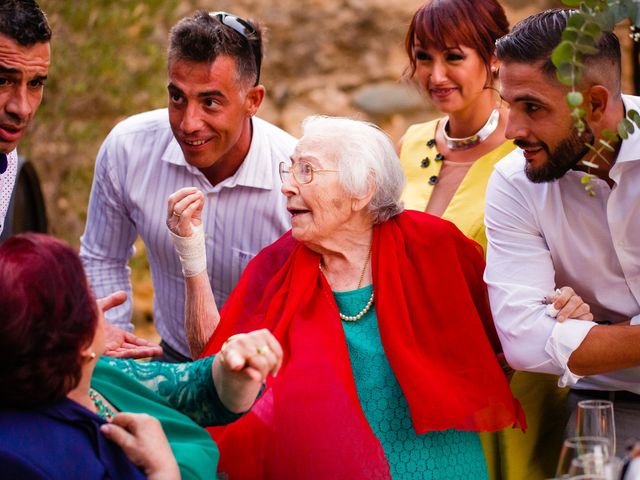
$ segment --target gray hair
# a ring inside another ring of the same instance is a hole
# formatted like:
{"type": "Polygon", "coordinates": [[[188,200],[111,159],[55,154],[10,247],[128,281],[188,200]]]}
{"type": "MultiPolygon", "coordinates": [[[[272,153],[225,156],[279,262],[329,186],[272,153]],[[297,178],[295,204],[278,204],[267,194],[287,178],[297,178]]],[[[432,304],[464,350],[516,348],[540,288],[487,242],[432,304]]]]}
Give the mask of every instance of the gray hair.
{"type": "Polygon", "coordinates": [[[363,197],[367,192],[372,181],[376,189],[368,206],[368,210],[374,224],[381,223],[402,212],[404,208],[400,198],[405,182],[404,175],[392,141],[381,129],[372,123],[343,117],[311,116],[302,121],[303,137],[319,144],[323,152],[333,156],[337,162],[339,181],[346,192],[355,197],[363,197]]]}

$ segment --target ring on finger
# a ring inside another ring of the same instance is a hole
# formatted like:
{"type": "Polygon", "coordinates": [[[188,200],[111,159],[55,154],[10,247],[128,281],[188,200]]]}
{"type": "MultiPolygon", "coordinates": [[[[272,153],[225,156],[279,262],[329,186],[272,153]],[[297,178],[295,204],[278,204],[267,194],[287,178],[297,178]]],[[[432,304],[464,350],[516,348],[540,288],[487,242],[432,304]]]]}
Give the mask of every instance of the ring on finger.
{"type": "Polygon", "coordinates": [[[181,215],[181,214],[174,210],[172,211],[173,215],[179,218],[181,215]]]}
{"type": "Polygon", "coordinates": [[[267,345],[263,345],[258,347],[257,347],[256,351],[258,355],[266,356],[269,352],[270,351],[268,346],[267,345]]]}

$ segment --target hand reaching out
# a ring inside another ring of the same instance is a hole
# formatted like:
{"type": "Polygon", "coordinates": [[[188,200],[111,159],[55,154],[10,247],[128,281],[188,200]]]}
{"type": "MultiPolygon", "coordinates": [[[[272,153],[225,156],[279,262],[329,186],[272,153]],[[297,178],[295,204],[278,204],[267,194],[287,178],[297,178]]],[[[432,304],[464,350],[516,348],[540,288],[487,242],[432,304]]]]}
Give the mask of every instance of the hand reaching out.
{"type": "MultiPolygon", "coordinates": [[[[105,322],[105,355],[117,358],[132,358],[137,359],[162,355],[162,347],[139,337],[131,333],[105,322]]],[[[103,313],[116,306],[120,305],[126,301],[127,295],[124,291],[119,291],[105,297],[97,300],[98,307],[103,313]]]]}

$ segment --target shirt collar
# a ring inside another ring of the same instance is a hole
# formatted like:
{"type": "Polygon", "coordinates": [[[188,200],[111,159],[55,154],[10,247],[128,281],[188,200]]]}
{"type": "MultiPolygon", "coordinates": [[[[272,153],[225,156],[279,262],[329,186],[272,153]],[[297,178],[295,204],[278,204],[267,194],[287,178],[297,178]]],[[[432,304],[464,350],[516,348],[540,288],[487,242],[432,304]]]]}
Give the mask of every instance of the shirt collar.
{"type": "MultiPolygon", "coordinates": [[[[250,148],[244,160],[234,175],[224,180],[214,187],[215,191],[222,188],[232,188],[236,186],[242,186],[270,190],[274,188],[274,176],[267,139],[262,124],[263,120],[252,117],[252,136],[250,148]]],[[[172,134],[171,140],[161,157],[163,161],[186,168],[191,174],[205,177],[199,169],[187,163],[178,142],[172,134]]]]}

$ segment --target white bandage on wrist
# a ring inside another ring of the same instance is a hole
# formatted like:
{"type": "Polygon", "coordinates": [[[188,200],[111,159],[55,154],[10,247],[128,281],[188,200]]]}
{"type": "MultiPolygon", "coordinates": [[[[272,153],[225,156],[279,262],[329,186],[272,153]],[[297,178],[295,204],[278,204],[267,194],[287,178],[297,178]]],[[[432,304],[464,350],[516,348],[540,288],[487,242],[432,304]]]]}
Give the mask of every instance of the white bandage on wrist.
{"type": "Polygon", "coordinates": [[[206,270],[207,269],[204,231],[203,224],[196,227],[192,225],[192,234],[188,237],[182,237],[177,235],[170,230],[169,233],[181,263],[183,274],[186,277],[192,277],[206,270]]]}

